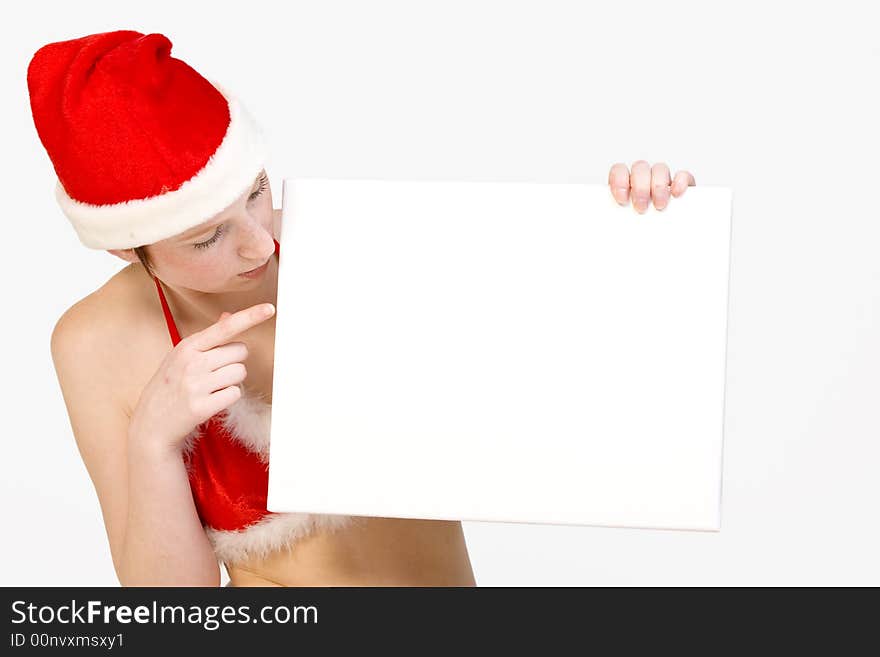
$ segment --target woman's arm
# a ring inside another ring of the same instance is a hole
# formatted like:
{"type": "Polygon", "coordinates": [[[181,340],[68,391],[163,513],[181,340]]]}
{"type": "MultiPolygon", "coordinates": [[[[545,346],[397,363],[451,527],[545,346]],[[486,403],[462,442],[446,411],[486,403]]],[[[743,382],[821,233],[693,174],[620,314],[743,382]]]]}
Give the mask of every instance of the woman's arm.
{"type": "Polygon", "coordinates": [[[117,356],[109,346],[119,342],[109,333],[112,327],[95,315],[99,312],[87,298],[70,308],[59,320],[52,334],[51,352],[76,442],[99,499],[117,578],[123,586],[220,586],[220,568],[197,514],[181,454],[141,447],[147,443],[131,424],[123,403],[115,393],[119,389],[117,356]]]}
{"type": "Polygon", "coordinates": [[[140,434],[133,426],[128,434],[128,511],[120,561],[120,581],[126,586],[220,586],[219,565],[196,511],[185,466],[179,450],[161,449],[149,446],[158,442],[140,434]]]}

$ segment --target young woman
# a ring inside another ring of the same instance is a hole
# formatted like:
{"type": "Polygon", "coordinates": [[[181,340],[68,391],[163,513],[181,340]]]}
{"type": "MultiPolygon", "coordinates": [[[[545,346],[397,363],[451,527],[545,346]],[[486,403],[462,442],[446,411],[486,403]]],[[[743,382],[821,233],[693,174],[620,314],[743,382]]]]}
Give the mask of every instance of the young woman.
{"type": "MultiPolygon", "coordinates": [[[[266,149],[259,129],[235,97],[170,54],[171,42],[162,35],[119,30],[45,45],[34,56],[27,71],[34,125],[58,175],[57,199],[86,247],[107,250],[130,264],[67,310],[52,332],[51,350],[75,439],[98,495],[115,570],[122,585],[220,585],[220,563],[226,567],[232,586],[475,585],[461,522],[269,512],[265,508],[275,329],[274,319],[281,226],[264,167],[266,149]]],[[[666,165],[637,161],[630,171],[623,163],[612,166],[608,182],[615,199],[644,213],[652,199],[658,210],[695,182],[686,170],[672,178],[666,165]]]]}

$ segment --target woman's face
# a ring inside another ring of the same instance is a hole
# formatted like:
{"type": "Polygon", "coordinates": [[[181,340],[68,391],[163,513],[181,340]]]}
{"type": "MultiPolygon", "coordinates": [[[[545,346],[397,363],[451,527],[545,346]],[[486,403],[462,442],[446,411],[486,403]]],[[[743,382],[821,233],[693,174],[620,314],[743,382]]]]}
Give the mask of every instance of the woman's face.
{"type": "Polygon", "coordinates": [[[198,226],[170,238],[148,245],[146,251],[156,276],[169,284],[209,293],[243,290],[258,285],[261,278],[249,278],[238,275],[264,265],[274,254],[273,217],[273,204],[267,175],[264,169],[244,194],[224,210],[198,226]]]}

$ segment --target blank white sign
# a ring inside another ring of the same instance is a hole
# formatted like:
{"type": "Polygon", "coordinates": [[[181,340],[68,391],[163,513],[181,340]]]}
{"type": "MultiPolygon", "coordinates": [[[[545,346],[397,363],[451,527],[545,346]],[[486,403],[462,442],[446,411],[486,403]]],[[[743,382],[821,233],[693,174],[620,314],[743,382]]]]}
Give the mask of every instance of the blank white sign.
{"type": "Polygon", "coordinates": [[[285,179],[279,271],[268,510],[393,517],[711,530],[719,530],[732,192],[724,187],[692,187],[661,212],[652,207],[643,215],[615,203],[606,184],[348,180],[285,179]]]}

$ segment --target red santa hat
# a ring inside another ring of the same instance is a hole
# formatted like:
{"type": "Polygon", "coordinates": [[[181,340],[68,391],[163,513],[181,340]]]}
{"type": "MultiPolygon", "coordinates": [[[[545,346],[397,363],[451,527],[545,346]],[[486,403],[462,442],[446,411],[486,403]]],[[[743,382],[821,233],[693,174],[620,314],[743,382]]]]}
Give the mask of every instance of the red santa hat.
{"type": "Polygon", "coordinates": [[[170,56],[172,42],[163,34],[120,30],[47,44],[35,53],[26,72],[34,125],[57,173],[56,198],[85,246],[97,249],[121,249],[149,244],[186,231],[228,207],[251,186],[264,165],[268,149],[260,129],[231,92],[205,78],[181,60],[170,56]]]}

